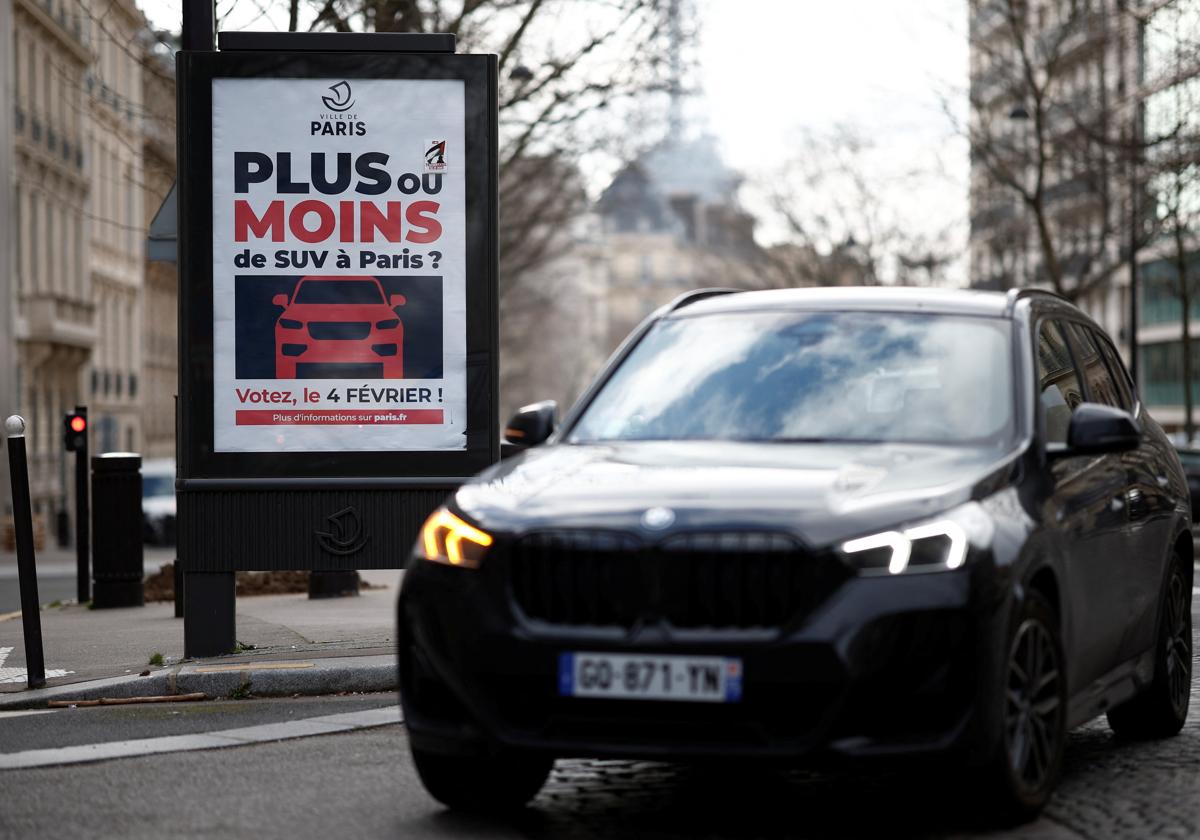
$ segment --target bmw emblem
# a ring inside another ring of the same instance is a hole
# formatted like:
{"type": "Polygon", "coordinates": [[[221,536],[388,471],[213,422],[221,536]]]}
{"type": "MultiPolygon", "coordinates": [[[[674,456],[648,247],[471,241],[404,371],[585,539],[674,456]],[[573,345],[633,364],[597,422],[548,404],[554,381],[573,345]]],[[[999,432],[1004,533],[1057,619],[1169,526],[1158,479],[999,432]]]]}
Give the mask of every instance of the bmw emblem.
{"type": "Polygon", "coordinates": [[[654,507],[645,511],[641,518],[641,523],[643,527],[653,530],[661,530],[670,526],[675,520],[675,514],[670,508],[662,507],[654,507]]]}

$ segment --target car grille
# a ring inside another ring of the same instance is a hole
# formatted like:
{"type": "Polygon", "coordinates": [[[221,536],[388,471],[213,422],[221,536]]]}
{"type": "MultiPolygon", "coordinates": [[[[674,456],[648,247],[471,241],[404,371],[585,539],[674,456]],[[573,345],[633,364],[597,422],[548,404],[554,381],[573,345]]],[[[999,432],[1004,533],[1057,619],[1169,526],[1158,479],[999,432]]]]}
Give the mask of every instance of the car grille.
{"type": "Polygon", "coordinates": [[[297,379],[375,379],[383,377],[383,365],[379,363],[298,363],[296,369],[297,379]]]}
{"type": "Polygon", "coordinates": [[[631,627],[640,622],[664,621],[679,629],[724,628],[747,629],[780,627],[815,607],[849,575],[845,567],[834,558],[808,552],[787,534],[753,532],[695,533],[677,536],[650,547],[631,534],[595,531],[540,532],[520,539],[511,548],[509,562],[512,596],[525,616],[554,624],[631,627]]]}
{"type": "Polygon", "coordinates": [[[316,340],[363,340],[370,334],[371,326],[370,322],[310,322],[308,329],[311,337],[316,340]]]}

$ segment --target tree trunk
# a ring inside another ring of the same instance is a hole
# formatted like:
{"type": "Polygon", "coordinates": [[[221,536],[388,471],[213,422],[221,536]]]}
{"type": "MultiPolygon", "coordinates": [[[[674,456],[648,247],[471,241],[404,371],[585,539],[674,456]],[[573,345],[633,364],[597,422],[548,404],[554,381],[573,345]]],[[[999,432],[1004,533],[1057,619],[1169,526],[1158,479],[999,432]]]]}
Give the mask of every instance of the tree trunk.
{"type": "Polygon", "coordinates": [[[1179,297],[1182,309],[1181,322],[1181,339],[1184,406],[1184,429],[1187,445],[1191,445],[1194,437],[1191,340],[1190,329],[1190,281],[1187,268],[1187,255],[1181,225],[1177,222],[1174,227],[1175,256],[1179,297]]]}

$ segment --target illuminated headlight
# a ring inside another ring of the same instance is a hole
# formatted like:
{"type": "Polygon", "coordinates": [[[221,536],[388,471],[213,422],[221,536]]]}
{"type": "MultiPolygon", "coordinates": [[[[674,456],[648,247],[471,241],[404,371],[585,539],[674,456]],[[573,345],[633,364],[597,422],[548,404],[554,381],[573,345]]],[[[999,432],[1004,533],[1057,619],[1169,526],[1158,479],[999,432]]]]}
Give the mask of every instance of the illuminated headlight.
{"type": "Polygon", "coordinates": [[[465,568],[478,568],[487,549],[493,542],[491,535],[469,524],[445,508],[440,508],[428,518],[422,528],[419,548],[425,560],[465,568]]]}
{"type": "Polygon", "coordinates": [[[848,541],[841,545],[841,550],[851,564],[864,573],[889,573],[894,575],[906,572],[953,570],[961,567],[965,564],[971,544],[983,545],[990,540],[992,528],[991,521],[976,503],[970,503],[945,516],[906,528],[887,531],[848,541]]]}

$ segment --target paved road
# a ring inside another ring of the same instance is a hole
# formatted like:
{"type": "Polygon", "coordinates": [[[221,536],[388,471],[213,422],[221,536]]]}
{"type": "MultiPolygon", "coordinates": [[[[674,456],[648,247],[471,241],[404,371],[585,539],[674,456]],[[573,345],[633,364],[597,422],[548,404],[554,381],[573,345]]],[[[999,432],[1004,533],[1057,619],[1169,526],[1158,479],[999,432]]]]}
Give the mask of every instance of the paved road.
{"type": "MultiPolygon", "coordinates": [[[[1101,719],[1070,735],[1062,787],[1042,820],[1012,831],[988,833],[937,776],[922,772],[822,774],[763,770],[731,763],[699,769],[643,762],[563,761],[531,808],[513,820],[484,820],[448,814],[424,794],[408,758],[403,726],[369,723],[369,727],[310,737],[205,750],[181,743],[179,751],[96,762],[0,771],[0,836],[140,837],[435,838],[463,837],[559,840],[725,838],[880,837],[1161,838],[1200,837],[1200,691],[1188,725],[1178,737],[1155,743],[1117,743],[1101,719]]],[[[373,714],[395,703],[389,695],[64,710],[32,715],[0,715],[0,762],[28,750],[62,748],[74,761],[87,744],[163,744],[162,739],[196,732],[195,738],[275,738],[373,714]]]]}
{"type": "MultiPolygon", "coordinates": [[[[39,602],[44,605],[60,601],[64,602],[74,600],[77,593],[76,560],[72,549],[50,548],[36,554],[39,602]]],[[[8,552],[0,552],[0,614],[20,610],[20,593],[15,554],[8,552]]],[[[174,547],[144,546],[143,567],[145,575],[156,573],[162,564],[172,562],[175,556],[174,547]]]]}
{"type": "MultiPolygon", "coordinates": [[[[194,751],[77,765],[0,772],[4,801],[0,822],[0,836],[141,837],[420,838],[641,839],[809,837],[960,837],[981,834],[977,821],[923,779],[878,775],[821,776],[765,772],[734,766],[695,770],[653,763],[562,761],[532,808],[512,820],[487,820],[448,814],[425,796],[408,759],[403,726],[392,725],[341,734],[208,751],[194,751]]],[[[986,836],[1036,838],[1143,838],[1190,837],[1200,835],[1200,777],[1193,771],[1200,761],[1200,727],[1194,723],[1182,737],[1159,745],[1113,746],[1100,725],[1071,737],[1068,775],[1048,817],[1021,829],[986,836]]],[[[272,718],[263,705],[228,703],[205,721],[207,728],[272,718]]],[[[392,700],[310,701],[293,708],[293,715],[325,714],[392,700]]],[[[114,709],[56,712],[40,718],[47,727],[70,715],[113,715],[114,709]]],[[[154,730],[169,731],[169,710],[155,709],[154,730]]],[[[121,735],[143,731],[125,720],[121,735]]],[[[289,708],[289,701],[274,701],[270,709],[289,708]]],[[[0,721],[0,731],[17,721],[0,721]]]]}

